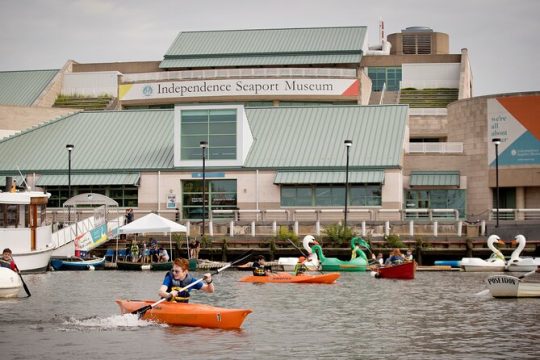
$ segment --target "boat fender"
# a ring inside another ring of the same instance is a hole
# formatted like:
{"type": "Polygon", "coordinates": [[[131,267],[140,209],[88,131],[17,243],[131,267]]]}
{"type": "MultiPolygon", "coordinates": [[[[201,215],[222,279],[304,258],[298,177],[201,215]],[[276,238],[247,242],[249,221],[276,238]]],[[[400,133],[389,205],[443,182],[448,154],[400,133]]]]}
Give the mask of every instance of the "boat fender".
{"type": "Polygon", "coordinates": [[[375,271],[371,271],[371,273],[370,273],[372,277],[377,278],[381,277],[380,276],[379,273],[375,271]]]}

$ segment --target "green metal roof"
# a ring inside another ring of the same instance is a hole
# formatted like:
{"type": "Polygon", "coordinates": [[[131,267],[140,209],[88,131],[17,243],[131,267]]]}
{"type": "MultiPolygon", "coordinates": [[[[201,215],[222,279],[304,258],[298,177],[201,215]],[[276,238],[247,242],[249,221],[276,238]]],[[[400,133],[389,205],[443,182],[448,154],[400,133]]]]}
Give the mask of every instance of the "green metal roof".
{"type": "Polygon", "coordinates": [[[410,186],[460,186],[460,176],[459,171],[439,171],[441,172],[433,171],[428,172],[412,171],[410,179],[410,186]]]}
{"type": "Polygon", "coordinates": [[[245,110],[253,133],[254,143],[244,165],[253,168],[275,168],[279,169],[294,168],[343,169],[346,162],[346,151],[343,140],[352,140],[353,144],[350,148],[349,168],[381,168],[401,166],[402,152],[407,121],[408,107],[401,105],[382,105],[378,106],[334,106],[270,108],[250,108],[245,110]]]}
{"type": "Polygon", "coordinates": [[[331,55],[303,55],[277,56],[255,56],[247,57],[241,56],[229,57],[207,58],[164,59],[159,66],[162,68],[194,68],[242,66],[298,65],[309,64],[332,64],[355,63],[359,63],[361,59],[361,54],[335,54],[331,55]]]}
{"type": "Polygon", "coordinates": [[[160,68],[181,67],[237,66],[327,63],[359,63],[366,38],[367,29],[364,25],[359,27],[301,28],[243,30],[182,32],[177,37],[164,56],[164,61],[160,64],[160,68]]]}
{"type": "MultiPolygon", "coordinates": [[[[39,184],[66,184],[69,156],[65,146],[72,143],[75,147],[71,155],[73,185],[81,179],[89,184],[93,174],[114,174],[110,177],[100,175],[99,182],[111,182],[116,176],[144,171],[174,169],[174,112],[171,108],[150,110],[137,110],[81,112],[53,120],[0,141],[0,175],[18,174],[18,167],[24,173],[35,173],[43,175],[66,175],[39,179],[39,184]]],[[[344,171],[346,156],[343,140],[350,139],[354,142],[350,150],[350,171],[361,170],[381,170],[385,168],[400,166],[407,118],[407,105],[382,105],[378,106],[338,106],[249,108],[245,111],[254,140],[244,163],[245,168],[292,170],[344,171]]],[[[135,184],[135,180],[123,180],[135,184]]]]}
{"type": "MultiPolygon", "coordinates": [[[[280,171],[276,175],[274,182],[276,184],[338,184],[346,182],[346,175],[344,171],[322,172],[323,171],[285,172],[280,171]]],[[[375,183],[380,184],[384,182],[384,171],[380,170],[381,171],[350,171],[348,182],[351,183],[375,183]]]]}
{"type": "Polygon", "coordinates": [[[5,105],[10,105],[31,106],[53,79],[59,70],[35,70],[33,71],[22,71],[0,72],[0,104],[5,105]]]}
{"type": "Polygon", "coordinates": [[[165,169],[173,167],[173,110],[138,110],[81,112],[52,121],[0,141],[0,174],[12,173],[18,166],[26,171],[42,173],[67,173],[68,155],[65,145],[72,143],[75,147],[72,153],[72,174],[83,173],[99,173],[107,171],[112,173],[129,172],[147,169],[165,169]]]}
{"type": "MultiPolygon", "coordinates": [[[[131,173],[129,174],[79,174],[71,175],[71,185],[77,186],[96,185],[138,185],[140,177],[140,173],[131,173]]],[[[64,174],[60,175],[56,174],[57,175],[42,175],[36,183],[37,186],[67,186],[69,182],[68,175],[64,174]]]]}

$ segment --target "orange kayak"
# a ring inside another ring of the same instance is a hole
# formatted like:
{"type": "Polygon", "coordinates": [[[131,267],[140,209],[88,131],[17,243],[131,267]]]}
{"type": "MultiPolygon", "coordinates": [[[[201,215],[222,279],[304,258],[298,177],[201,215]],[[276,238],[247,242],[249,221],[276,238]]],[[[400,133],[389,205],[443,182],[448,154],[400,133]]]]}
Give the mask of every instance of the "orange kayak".
{"type": "Polygon", "coordinates": [[[263,276],[254,276],[252,275],[243,277],[238,281],[245,282],[268,283],[310,283],[329,284],[333,283],[340,277],[340,273],[335,272],[315,275],[305,274],[296,276],[292,274],[284,272],[279,272],[273,275],[263,276]]]}
{"type": "MultiPolygon", "coordinates": [[[[141,319],[154,321],[171,325],[200,327],[207,328],[232,329],[240,328],[246,316],[253,311],[249,309],[231,309],[223,308],[202,304],[162,302],[146,312],[141,319]]],[[[143,307],[149,305],[153,304],[157,301],[149,300],[115,300],[120,307],[122,314],[130,313],[143,307]]]]}

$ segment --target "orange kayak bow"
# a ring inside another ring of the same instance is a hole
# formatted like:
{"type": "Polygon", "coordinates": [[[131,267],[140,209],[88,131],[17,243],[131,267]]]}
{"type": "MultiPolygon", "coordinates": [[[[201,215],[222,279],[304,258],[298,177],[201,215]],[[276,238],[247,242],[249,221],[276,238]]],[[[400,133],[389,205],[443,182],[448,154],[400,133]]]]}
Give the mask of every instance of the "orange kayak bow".
{"type": "Polygon", "coordinates": [[[307,283],[330,284],[334,283],[340,276],[340,273],[335,272],[315,275],[305,274],[296,276],[285,272],[279,272],[273,275],[263,276],[247,276],[243,277],[238,281],[244,282],[267,283],[307,283]]]}

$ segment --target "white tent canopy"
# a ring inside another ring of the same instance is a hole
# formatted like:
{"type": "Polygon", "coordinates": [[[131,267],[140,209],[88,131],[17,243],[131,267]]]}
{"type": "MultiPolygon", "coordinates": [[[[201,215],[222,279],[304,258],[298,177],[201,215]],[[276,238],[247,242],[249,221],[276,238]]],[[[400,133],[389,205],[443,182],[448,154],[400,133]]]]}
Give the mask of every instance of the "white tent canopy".
{"type": "Polygon", "coordinates": [[[120,227],[119,232],[121,234],[141,233],[160,232],[187,232],[187,228],[184,226],[153,213],[150,213],[124,226],[120,227]]]}

